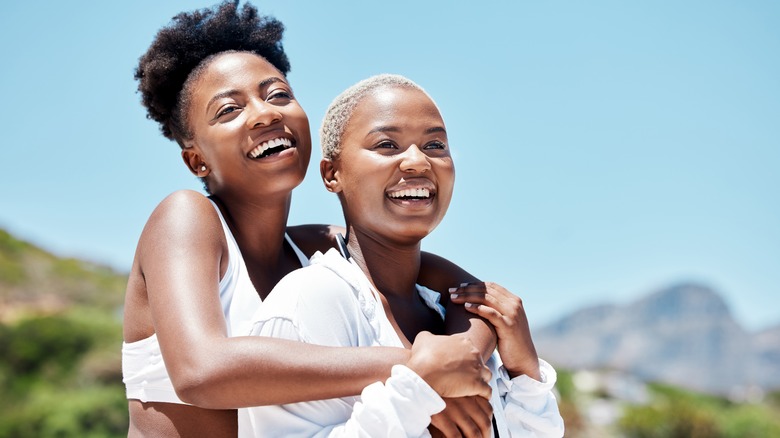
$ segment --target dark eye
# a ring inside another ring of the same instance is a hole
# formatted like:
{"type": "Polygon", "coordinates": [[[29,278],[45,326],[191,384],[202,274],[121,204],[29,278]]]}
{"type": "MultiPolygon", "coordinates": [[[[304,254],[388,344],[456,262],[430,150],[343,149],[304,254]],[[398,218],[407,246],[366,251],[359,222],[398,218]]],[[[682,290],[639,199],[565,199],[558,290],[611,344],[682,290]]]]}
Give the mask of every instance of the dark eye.
{"type": "Polygon", "coordinates": [[[218,118],[224,115],[229,114],[239,109],[237,106],[233,105],[228,105],[230,106],[226,106],[219,110],[219,111],[216,116],[218,118]]]}
{"type": "Polygon", "coordinates": [[[424,149],[445,149],[446,145],[442,142],[438,141],[434,141],[429,143],[424,146],[424,149]]]}
{"type": "Polygon", "coordinates": [[[395,149],[397,148],[395,144],[393,142],[385,140],[375,145],[375,148],[380,149],[395,149]]]}
{"type": "Polygon", "coordinates": [[[293,98],[292,93],[285,90],[277,90],[268,95],[268,96],[266,100],[269,101],[279,99],[289,100],[293,98]]]}

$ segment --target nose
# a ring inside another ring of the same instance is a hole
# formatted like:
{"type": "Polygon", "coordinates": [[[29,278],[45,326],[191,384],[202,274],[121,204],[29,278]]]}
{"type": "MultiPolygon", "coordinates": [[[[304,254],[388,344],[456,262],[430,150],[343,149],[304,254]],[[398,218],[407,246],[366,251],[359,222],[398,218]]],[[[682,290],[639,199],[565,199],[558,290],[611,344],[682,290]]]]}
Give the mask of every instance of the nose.
{"type": "Polygon", "coordinates": [[[426,154],[416,145],[412,143],[402,155],[402,159],[400,165],[401,170],[405,172],[412,172],[421,173],[430,169],[431,165],[426,154]]]}
{"type": "Polygon", "coordinates": [[[282,115],[275,106],[267,102],[260,100],[262,101],[256,101],[245,110],[249,110],[249,114],[247,118],[247,124],[250,129],[263,126],[269,126],[282,120],[282,115]]]}

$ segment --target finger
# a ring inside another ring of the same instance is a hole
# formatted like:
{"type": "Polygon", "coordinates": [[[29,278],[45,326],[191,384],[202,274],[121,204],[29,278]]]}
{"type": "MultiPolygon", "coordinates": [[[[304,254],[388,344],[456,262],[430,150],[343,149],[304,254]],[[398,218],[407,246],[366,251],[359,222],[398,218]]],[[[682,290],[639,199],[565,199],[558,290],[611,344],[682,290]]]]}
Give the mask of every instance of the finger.
{"type": "Polygon", "coordinates": [[[458,422],[458,425],[465,436],[479,436],[490,437],[490,431],[492,424],[492,409],[488,400],[481,397],[469,397],[466,399],[468,407],[468,414],[467,421],[458,422]]]}
{"type": "Polygon", "coordinates": [[[485,283],[479,282],[475,282],[473,283],[462,283],[455,287],[452,287],[448,290],[451,294],[452,292],[465,293],[472,292],[483,293],[487,292],[487,288],[485,287],[485,283]]]}
{"type": "Polygon", "coordinates": [[[481,438],[484,436],[490,436],[486,433],[483,433],[483,429],[478,425],[470,418],[462,418],[460,422],[458,423],[458,427],[463,437],[468,438],[481,438]]]}
{"type": "Polygon", "coordinates": [[[495,295],[500,296],[517,296],[511,292],[507,289],[500,285],[496,283],[491,282],[487,282],[485,285],[485,289],[495,295]]]}
{"type": "Polygon", "coordinates": [[[492,377],[492,373],[488,367],[483,365],[481,368],[481,381],[479,384],[479,391],[475,394],[486,399],[486,400],[490,400],[492,393],[492,389],[489,383],[492,377]]]}
{"type": "Polygon", "coordinates": [[[456,293],[450,293],[450,301],[461,303],[466,302],[483,303],[486,298],[486,292],[460,292],[456,293]]]}
{"type": "MultiPolygon", "coordinates": [[[[431,421],[431,425],[439,432],[439,436],[450,437],[459,437],[461,436],[460,432],[455,423],[452,419],[450,415],[447,415],[444,413],[432,416],[431,421]]],[[[438,435],[432,433],[433,437],[438,435]]],[[[451,410],[448,403],[448,410],[451,410]]]]}
{"type": "Polygon", "coordinates": [[[469,302],[479,304],[485,304],[497,309],[503,313],[517,302],[517,297],[507,292],[501,293],[494,289],[450,288],[450,300],[457,303],[462,303],[469,302]]]}
{"type": "Polygon", "coordinates": [[[488,418],[479,418],[485,416],[480,407],[475,400],[485,400],[481,397],[460,397],[446,400],[447,404],[447,408],[450,412],[449,417],[457,428],[459,434],[465,437],[477,437],[481,435],[482,426],[479,425],[485,422],[488,418]]]}
{"type": "Polygon", "coordinates": [[[482,317],[486,319],[495,327],[502,327],[506,325],[506,322],[502,314],[497,310],[489,306],[485,305],[481,305],[470,303],[465,303],[464,307],[468,311],[482,317]]]}
{"type": "Polygon", "coordinates": [[[496,292],[492,290],[485,294],[482,304],[483,304],[495,309],[505,317],[514,318],[519,313],[523,311],[522,300],[518,297],[510,293],[502,294],[494,293],[496,292]]]}
{"type": "Polygon", "coordinates": [[[476,404],[483,414],[483,418],[487,418],[487,428],[490,428],[492,425],[493,408],[489,401],[481,397],[477,397],[479,398],[474,398],[476,404]]]}

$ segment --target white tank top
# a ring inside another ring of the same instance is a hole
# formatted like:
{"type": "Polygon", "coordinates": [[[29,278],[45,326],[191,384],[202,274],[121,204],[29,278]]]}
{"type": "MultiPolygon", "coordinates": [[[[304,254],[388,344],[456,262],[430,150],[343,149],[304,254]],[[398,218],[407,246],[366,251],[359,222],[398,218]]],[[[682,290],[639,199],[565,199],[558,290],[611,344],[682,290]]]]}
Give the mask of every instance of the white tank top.
{"type": "MultiPolygon", "coordinates": [[[[149,337],[132,343],[122,343],[122,371],[128,399],[137,399],[143,402],[163,402],[184,404],[176,394],[162,358],[156,333],[149,337]]],[[[219,284],[220,301],[227,325],[228,336],[239,334],[249,334],[253,314],[262,302],[249,277],[247,269],[239,248],[217,205],[211,201],[219,216],[226,238],[228,249],[228,265],[225,273],[219,284]]],[[[285,239],[294,251],[302,266],[308,266],[309,260],[285,232],[285,239]]]]}

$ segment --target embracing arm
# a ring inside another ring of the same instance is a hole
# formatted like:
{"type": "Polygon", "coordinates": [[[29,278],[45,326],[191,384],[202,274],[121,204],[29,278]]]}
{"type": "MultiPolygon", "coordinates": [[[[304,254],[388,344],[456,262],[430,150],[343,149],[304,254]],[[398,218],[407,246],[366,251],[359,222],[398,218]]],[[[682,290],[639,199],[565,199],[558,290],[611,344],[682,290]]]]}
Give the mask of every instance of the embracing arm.
{"type": "Polygon", "coordinates": [[[153,213],[141,237],[137,257],[147,292],[152,319],[166,365],[178,395],[183,401],[205,408],[225,409],[246,406],[283,403],[355,395],[372,382],[390,377],[392,365],[406,363],[410,356],[408,351],[400,348],[332,348],[262,337],[227,337],[226,324],[217,292],[223,258],[227,256],[226,243],[219,219],[207,198],[194,192],[178,192],[165,200],[153,213]]]}
{"type": "MultiPolygon", "coordinates": [[[[363,389],[360,399],[334,399],[267,407],[255,407],[239,411],[240,422],[256,436],[267,436],[294,429],[299,436],[329,437],[368,436],[374,437],[397,436],[417,437],[424,433],[433,415],[444,408],[444,403],[438,394],[463,395],[477,394],[486,398],[490,396],[490,372],[482,364],[481,354],[465,336],[436,336],[423,331],[415,338],[407,366],[395,366],[389,379],[372,383],[363,389]]],[[[252,334],[333,346],[376,345],[386,339],[377,334],[371,320],[365,298],[372,296],[370,290],[356,289],[342,277],[322,264],[315,264],[292,273],[281,280],[253,319],[252,334]]],[[[328,254],[334,258],[344,264],[337,254],[328,254]]]]}
{"type": "Polygon", "coordinates": [[[422,252],[421,267],[418,277],[418,283],[436,291],[440,291],[442,295],[442,303],[446,308],[445,329],[447,334],[465,333],[483,354],[483,359],[487,360],[496,348],[496,339],[495,332],[491,324],[484,319],[472,313],[466,311],[462,303],[452,303],[447,292],[451,288],[456,287],[463,283],[480,281],[477,278],[448,260],[434,254],[422,252]]]}

